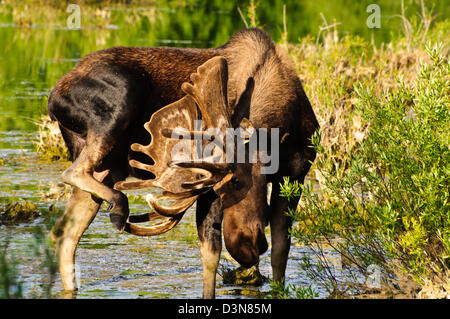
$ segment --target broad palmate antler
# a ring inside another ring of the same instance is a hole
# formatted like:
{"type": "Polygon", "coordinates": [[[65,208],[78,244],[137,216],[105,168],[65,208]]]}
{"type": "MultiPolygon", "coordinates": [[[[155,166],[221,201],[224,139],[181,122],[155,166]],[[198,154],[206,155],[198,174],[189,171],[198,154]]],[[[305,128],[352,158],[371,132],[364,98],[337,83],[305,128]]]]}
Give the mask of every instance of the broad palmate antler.
{"type": "Polygon", "coordinates": [[[232,177],[232,166],[225,162],[225,155],[223,139],[226,129],[231,127],[227,101],[227,83],[228,77],[226,60],[222,57],[214,57],[203,64],[191,76],[192,84],[183,82],[182,89],[186,96],[154,113],[149,121],[145,123],[144,128],[150,133],[152,138],[150,144],[145,146],[137,143],[130,145],[133,151],[144,153],[153,159],[155,165],[148,165],[134,160],[130,160],[130,166],[151,172],[155,177],[154,179],[134,181],[124,181],[116,183],[115,188],[119,190],[126,190],[156,187],[163,190],[163,196],[176,201],[170,206],[164,206],[159,203],[149,194],[146,199],[153,212],[142,215],[130,217],[125,229],[129,233],[142,236],[150,236],[163,233],[171,229],[179,222],[186,211],[195,202],[199,195],[213,188],[218,188],[232,177]],[[148,227],[139,226],[132,223],[152,220],[166,216],[166,220],[148,227]],[[199,148],[209,147],[209,156],[205,157],[198,155],[199,148]]]}

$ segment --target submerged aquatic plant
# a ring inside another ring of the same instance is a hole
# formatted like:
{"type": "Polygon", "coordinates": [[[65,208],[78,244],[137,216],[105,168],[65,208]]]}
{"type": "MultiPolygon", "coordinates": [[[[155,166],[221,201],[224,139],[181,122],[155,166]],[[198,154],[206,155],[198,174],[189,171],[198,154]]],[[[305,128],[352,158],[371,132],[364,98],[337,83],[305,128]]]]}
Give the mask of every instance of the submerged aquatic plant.
{"type": "Polygon", "coordinates": [[[268,281],[268,278],[261,274],[257,265],[250,268],[245,268],[241,267],[235,268],[227,268],[222,265],[222,269],[219,275],[222,277],[224,285],[234,285],[257,286],[261,286],[263,283],[268,281]]]}
{"type": "Polygon", "coordinates": [[[40,215],[36,204],[32,202],[25,200],[21,199],[18,201],[10,201],[5,204],[0,215],[0,222],[7,225],[20,223],[25,222],[30,222],[36,218],[40,215]]]}

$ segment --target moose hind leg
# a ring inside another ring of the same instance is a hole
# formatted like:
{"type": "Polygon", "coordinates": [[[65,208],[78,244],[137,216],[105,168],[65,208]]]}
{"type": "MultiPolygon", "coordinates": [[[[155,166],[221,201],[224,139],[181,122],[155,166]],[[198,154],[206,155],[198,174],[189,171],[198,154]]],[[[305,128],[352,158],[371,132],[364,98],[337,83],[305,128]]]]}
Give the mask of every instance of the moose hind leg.
{"type": "Polygon", "coordinates": [[[94,178],[94,169],[99,166],[104,158],[111,150],[114,144],[112,140],[95,136],[87,136],[86,145],[80,153],[78,157],[68,169],[63,172],[62,177],[64,182],[91,194],[112,204],[112,208],[110,212],[110,218],[112,223],[119,232],[123,232],[129,213],[128,200],[125,194],[103,184],[94,178]]]}
{"type": "Polygon", "coordinates": [[[50,233],[50,236],[54,245],[64,290],[71,295],[72,292],[76,291],[75,276],[74,270],[75,254],[76,247],[82,235],[94,218],[99,208],[102,201],[98,199],[94,199],[91,194],[83,191],[76,187],[73,187],[71,195],[65,209],[64,213],[57,221],[50,233]]]}
{"type": "Polygon", "coordinates": [[[215,298],[216,273],[220,259],[220,255],[222,247],[221,229],[222,217],[222,209],[220,199],[215,193],[211,192],[199,197],[197,201],[197,206],[196,217],[197,227],[200,243],[200,250],[203,268],[203,298],[211,299],[215,298]]]}

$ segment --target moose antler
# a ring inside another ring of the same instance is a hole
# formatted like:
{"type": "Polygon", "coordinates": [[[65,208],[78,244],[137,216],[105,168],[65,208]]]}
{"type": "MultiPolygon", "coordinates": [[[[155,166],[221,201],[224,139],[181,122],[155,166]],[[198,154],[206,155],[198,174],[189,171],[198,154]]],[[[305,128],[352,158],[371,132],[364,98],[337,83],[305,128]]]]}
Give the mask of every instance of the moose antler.
{"type": "Polygon", "coordinates": [[[155,211],[144,215],[130,217],[129,222],[139,222],[152,220],[160,216],[166,216],[166,220],[148,227],[143,227],[128,223],[125,230],[135,235],[148,236],[159,234],[167,231],[174,227],[181,219],[187,209],[195,202],[199,195],[223,183],[231,177],[229,164],[222,162],[216,162],[217,155],[224,155],[223,143],[212,145],[211,156],[199,159],[197,155],[198,141],[197,137],[203,137],[201,144],[206,144],[206,139],[214,139],[218,135],[224,136],[226,128],[231,127],[227,101],[227,83],[228,77],[226,60],[222,57],[214,57],[203,64],[191,76],[192,84],[183,82],[182,89],[186,96],[154,113],[150,120],[143,125],[151,135],[152,139],[149,145],[131,144],[131,150],[145,154],[153,159],[154,165],[145,164],[134,160],[130,160],[130,166],[151,172],[155,177],[154,179],[134,181],[123,181],[115,184],[115,188],[119,190],[125,190],[155,187],[163,189],[163,196],[176,200],[171,206],[164,206],[159,203],[149,194],[146,198],[149,206],[155,211]],[[204,122],[202,127],[197,127],[200,114],[204,122]]]}

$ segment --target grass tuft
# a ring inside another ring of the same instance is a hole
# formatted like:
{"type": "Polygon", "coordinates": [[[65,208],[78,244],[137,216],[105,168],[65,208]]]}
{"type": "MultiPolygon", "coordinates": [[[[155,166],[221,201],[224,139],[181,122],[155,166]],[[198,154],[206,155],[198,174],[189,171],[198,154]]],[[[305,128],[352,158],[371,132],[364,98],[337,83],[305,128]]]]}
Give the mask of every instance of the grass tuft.
{"type": "Polygon", "coordinates": [[[37,123],[38,127],[38,139],[35,143],[37,153],[43,158],[54,161],[59,160],[65,161],[69,160],[69,152],[65,144],[63,139],[57,122],[51,120],[49,116],[45,115],[46,116],[42,116],[41,121],[37,123]]]}

